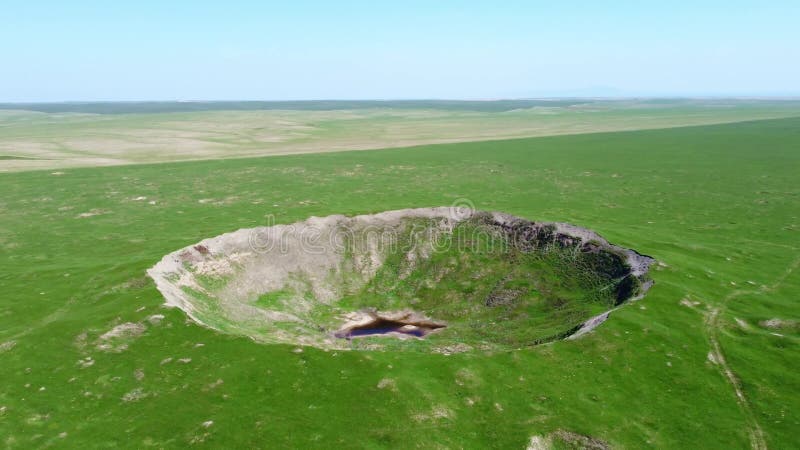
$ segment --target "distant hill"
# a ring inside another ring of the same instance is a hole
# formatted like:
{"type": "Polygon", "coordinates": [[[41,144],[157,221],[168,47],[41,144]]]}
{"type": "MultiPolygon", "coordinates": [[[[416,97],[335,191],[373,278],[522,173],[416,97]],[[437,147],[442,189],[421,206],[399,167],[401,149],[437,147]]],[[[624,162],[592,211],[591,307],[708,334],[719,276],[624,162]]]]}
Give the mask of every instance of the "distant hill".
{"type": "Polygon", "coordinates": [[[178,112],[233,110],[305,110],[320,111],[377,108],[412,109],[435,109],[491,112],[499,112],[543,106],[560,107],[588,103],[585,99],[568,99],[550,100],[542,99],[530,100],[516,99],[512,100],[463,101],[459,100],[320,100],[298,101],[157,101],[131,102],[70,102],[48,103],[0,103],[0,110],[22,110],[51,113],[73,112],[77,113],[108,114],[178,112]]]}

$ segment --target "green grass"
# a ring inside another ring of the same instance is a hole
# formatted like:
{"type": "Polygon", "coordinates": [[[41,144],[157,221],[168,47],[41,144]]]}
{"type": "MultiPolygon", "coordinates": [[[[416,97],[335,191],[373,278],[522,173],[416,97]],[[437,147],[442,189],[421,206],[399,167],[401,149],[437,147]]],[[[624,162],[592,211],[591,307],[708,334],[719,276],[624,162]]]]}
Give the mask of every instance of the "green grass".
{"type": "Polygon", "coordinates": [[[262,295],[258,298],[254,304],[257,306],[266,308],[270,309],[275,308],[281,306],[282,302],[291,300],[294,294],[290,291],[284,290],[277,290],[262,295]]]}
{"type": "Polygon", "coordinates": [[[708,361],[711,337],[715,335],[771,448],[792,448],[800,421],[798,329],[767,330],[757,323],[770,318],[798,319],[798,267],[800,118],[715,126],[444,145],[404,149],[86,169],[66,169],[60,177],[43,171],[0,174],[0,343],[7,343],[0,352],[0,439],[6,448],[76,447],[240,447],[364,448],[407,447],[524,448],[530,437],[564,428],[627,448],[742,448],[748,445],[747,416],[719,368],[708,361]],[[259,344],[247,339],[220,334],[187,321],[181,311],[161,309],[162,298],[143,273],[167,252],[237,228],[261,225],[267,213],[287,224],[314,215],[369,213],[400,208],[451,204],[457,198],[469,198],[479,209],[498,210],[537,220],[565,221],[594,229],[614,243],[651,255],[666,265],[651,272],[656,283],[644,300],[621,308],[594,333],[581,339],[509,352],[474,352],[448,356],[411,352],[326,352],[309,348],[298,354],[289,346],[259,344]],[[121,322],[139,322],[156,313],[167,316],[119,353],[105,353],[95,348],[97,337],[121,322]],[[721,309],[715,327],[705,324],[709,308],[721,309]],[[396,389],[378,389],[381,379],[393,379],[396,389]],[[143,398],[128,402],[121,399],[133,391],[143,398]],[[77,215],[95,209],[103,214],[82,218],[77,215]],[[692,308],[680,304],[683,298],[700,304],[692,308]],[[143,195],[157,204],[132,200],[143,195]],[[90,367],[78,362],[93,357],[90,367]]]}

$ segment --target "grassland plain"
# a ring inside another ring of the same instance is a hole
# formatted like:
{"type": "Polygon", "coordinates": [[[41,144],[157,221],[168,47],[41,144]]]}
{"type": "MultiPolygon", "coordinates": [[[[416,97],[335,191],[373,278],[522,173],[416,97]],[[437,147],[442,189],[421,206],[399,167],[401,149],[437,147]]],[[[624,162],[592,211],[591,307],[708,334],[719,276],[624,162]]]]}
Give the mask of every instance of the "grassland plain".
{"type": "Polygon", "coordinates": [[[800,115],[800,100],[665,99],[621,100],[574,100],[535,100],[468,102],[426,101],[351,102],[345,101],[273,102],[217,102],[0,104],[0,171],[14,171],[259,156],[410,146],[414,145],[598,132],[676,127],[794,116],[800,115]]]}
{"type": "Polygon", "coordinates": [[[0,439],[7,448],[224,446],[231,447],[372,448],[395,447],[525,448],[530,438],[562,429],[596,437],[616,447],[703,448],[794,447],[800,420],[799,342],[800,234],[800,118],[709,126],[440,145],[386,150],[0,174],[0,439]],[[444,355],[409,352],[339,352],[256,343],[248,339],[219,334],[187,321],[182,311],[162,309],[162,298],[143,272],[168,252],[223,232],[262,224],[267,213],[287,224],[314,215],[369,213],[393,209],[451,204],[457,198],[469,198],[479,209],[503,211],[530,219],[570,222],[596,230],[612,242],[653,256],[663,264],[650,272],[656,283],[644,300],[622,308],[593,333],[582,338],[517,351],[444,355]]]}

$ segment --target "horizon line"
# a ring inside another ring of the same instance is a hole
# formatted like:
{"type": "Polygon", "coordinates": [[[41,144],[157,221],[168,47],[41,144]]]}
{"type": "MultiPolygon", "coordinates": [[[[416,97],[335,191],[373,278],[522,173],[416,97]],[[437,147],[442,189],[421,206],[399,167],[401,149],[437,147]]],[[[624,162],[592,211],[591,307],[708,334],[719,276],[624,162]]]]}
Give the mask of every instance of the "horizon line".
{"type": "Polygon", "coordinates": [[[136,100],[112,100],[108,99],[96,100],[44,100],[22,101],[4,101],[0,100],[0,104],[13,105],[40,104],[89,104],[112,103],[219,103],[242,102],[258,103],[321,102],[403,102],[426,101],[457,102],[490,102],[513,101],[547,101],[570,100],[690,100],[698,99],[703,100],[800,100],[800,94],[772,95],[756,95],[738,94],[723,95],[709,94],[707,95],[633,95],[595,96],[544,96],[522,97],[472,98],[427,98],[423,97],[417,98],[324,98],[302,99],[158,99],[136,100]]]}

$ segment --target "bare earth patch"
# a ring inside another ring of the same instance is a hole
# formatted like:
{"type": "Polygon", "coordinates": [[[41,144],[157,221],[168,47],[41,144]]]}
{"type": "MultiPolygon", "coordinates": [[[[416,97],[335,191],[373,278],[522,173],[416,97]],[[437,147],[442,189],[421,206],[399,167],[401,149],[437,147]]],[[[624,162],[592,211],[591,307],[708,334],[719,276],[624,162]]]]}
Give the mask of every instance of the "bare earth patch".
{"type": "Polygon", "coordinates": [[[121,352],[127,349],[130,342],[144,333],[147,327],[140,323],[127,322],[116,326],[99,337],[96,347],[99,350],[109,352],[121,352]]]}
{"type": "Polygon", "coordinates": [[[539,450],[570,449],[593,450],[610,450],[611,446],[607,443],[597,438],[592,437],[565,430],[558,430],[545,436],[537,435],[531,437],[526,450],[539,450]]]}
{"type": "Polygon", "coordinates": [[[800,321],[796,320],[786,319],[774,318],[758,322],[759,325],[765,328],[776,329],[796,329],[800,328],[800,321]]]}
{"type": "Polygon", "coordinates": [[[0,353],[4,353],[11,350],[12,349],[16,346],[16,341],[11,340],[13,341],[7,341],[0,344],[0,353]]]}
{"type": "Polygon", "coordinates": [[[101,215],[108,214],[108,210],[98,209],[92,209],[90,211],[78,214],[75,218],[86,218],[101,215]]]}

